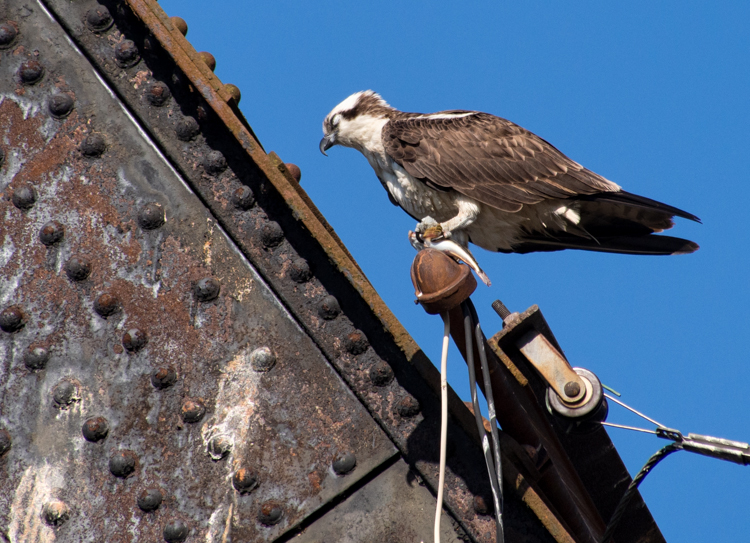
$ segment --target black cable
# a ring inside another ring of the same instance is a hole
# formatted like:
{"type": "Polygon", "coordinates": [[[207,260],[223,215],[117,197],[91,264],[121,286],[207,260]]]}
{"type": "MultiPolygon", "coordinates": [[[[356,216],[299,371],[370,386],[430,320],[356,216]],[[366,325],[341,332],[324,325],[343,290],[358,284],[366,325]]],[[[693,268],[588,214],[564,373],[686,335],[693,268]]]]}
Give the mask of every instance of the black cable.
{"type": "Polygon", "coordinates": [[[667,445],[652,455],[630,484],[620,500],[611,518],[602,538],[602,543],[607,543],[612,537],[630,501],[634,495],[638,487],[643,480],[658,463],[671,453],[682,450],[682,444],[678,442],[667,445]]]}
{"type": "Polygon", "coordinates": [[[467,364],[469,368],[470,386],[474,413],[482,445],[491,485],[496,516],[496,543],[504,543],[503,502],[501,453],[497,430],[496,413],[493,395],[491,387],[488,363],[484,346],[484,338],[476,311],[471,300],[467,300],[461,304],[464,318],[464,329],[466,340],[466,348],[467,364]],[[472,340],[472,326],[475,333],[485,386],[484,390],[488,405],[491,438],[494,451],[490,451],[489,445],[478,402],[472,340]]]}

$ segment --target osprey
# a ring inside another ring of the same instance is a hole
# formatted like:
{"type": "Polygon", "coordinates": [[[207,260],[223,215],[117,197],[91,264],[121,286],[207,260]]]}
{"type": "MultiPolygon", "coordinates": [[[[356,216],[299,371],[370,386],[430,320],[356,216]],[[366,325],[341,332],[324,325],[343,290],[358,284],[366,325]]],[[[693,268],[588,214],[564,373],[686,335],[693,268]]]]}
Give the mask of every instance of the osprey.
{"type": "Polygon", "coordinates": [[[363,91],[351,95],[332,110],[323,122],[324,136],[320,143],[321,153],[336,145],[356,148],[366,157],[393,203],[419,221],[418,233],[437,220],[445,236],[467,247],[468,241],[490,251],[525,253],[536,251],[555,251],[569,248],[618,253],[663,255],[693,253],[699,246],[689,240],[652,234],[671,228],[675,216],[701,222],[696,216],[671,206],[624,191],[616,184],[574,162],[545,140],[505,119],[477,111],[452,110],[429,114],[407,113],[392,108],[374,91],[363,91]]]}

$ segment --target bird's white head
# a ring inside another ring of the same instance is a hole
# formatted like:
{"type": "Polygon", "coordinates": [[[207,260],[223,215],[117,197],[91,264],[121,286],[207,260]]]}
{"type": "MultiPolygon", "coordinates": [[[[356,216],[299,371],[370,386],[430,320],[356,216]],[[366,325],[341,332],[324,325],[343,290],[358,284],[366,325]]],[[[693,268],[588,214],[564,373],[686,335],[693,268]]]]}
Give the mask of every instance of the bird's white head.
{"type": "Polygon", "coordinates": [[[380,130],[392,111],[396,111],[375,92],[368,90],[353,94],[337,105],[325,118],[323,124],[323,130],[324,136],[320,143],[320,150],[324,155],[326,150],[335,145],[340,145],[361,149],[367,146],[367,140],[380,134],[380,130]]]}

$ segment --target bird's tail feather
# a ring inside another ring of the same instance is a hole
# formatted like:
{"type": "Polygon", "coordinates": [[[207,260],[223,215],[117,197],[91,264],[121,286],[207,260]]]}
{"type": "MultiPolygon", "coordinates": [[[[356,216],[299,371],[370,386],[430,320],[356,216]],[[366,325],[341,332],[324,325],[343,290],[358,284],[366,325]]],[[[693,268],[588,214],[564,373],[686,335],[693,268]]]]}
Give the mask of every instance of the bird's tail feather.
{"type": "Polygon", "coordinates": [[[647,235],[645,236],[621,236],[601,238],[594,240],[570,236],[555,239],[547,238],[521,240],[519,244],[513,246],[513,252],[524,253],[539,251],[556,251],[566,249],[574,249],[613,253],[641,255],[664,255],[687,254],[695,252],[699,247],[695,242],[675,237],[655,235],[647,235]]]}

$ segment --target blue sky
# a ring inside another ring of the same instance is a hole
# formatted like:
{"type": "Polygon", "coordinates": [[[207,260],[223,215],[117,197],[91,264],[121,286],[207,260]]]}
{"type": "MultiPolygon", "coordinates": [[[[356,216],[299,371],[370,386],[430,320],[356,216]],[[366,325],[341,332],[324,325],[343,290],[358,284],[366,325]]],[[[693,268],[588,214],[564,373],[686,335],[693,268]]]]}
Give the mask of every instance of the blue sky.
{"type": "MultiPolygon", "coordinates": [[[[473,297],[488,336],[501,325],[489,306],[498,297],[515,311],[538,303],[572,364],[591,369],[605,383],[621,392],[626,403],[679,430],[750,442],[748,345],[750,297],[747,218],[750,133],[750,4],[743,2],[502,2],[252,2],[160,0],[166,12],[186,19],[192,45],[216,56],[218,77],[242,89],[241,108],[266,148],[301,166],[303,186],[352,252],[382,297],[433,361],[439,361],[441,323],[415,306],[408,270],[414,255],[405,235],[415,222],[391,204],[365,159],[358,152],[336,146],[325,159],[318,151],[322,120],[332,107],[356,90],[374,89],[399,110],[424,112],[473,108],[508,118],[543,137],[578,162],[634,192],[682,208],[701,217],[703,226],[680,220],[671,233],[696,241],[702,248],[692,256],[638,257],[568,251],[548,254],[500,255],[476,249],[475,254],[493,282],[491,289],[480,285],[473,297]]],[[[681,452],[664,461],[646,480],[640,489],[668,542],[742,541],[750,529],[750,469],[681,452]]],[[[611,429],[610,435],[632,474],[665,442],[649,435],[611,429]]],[[[465,365],[453,351],[449,380],[461,397],[469,398],[465,365]]],[[[610,407],[610,422],[642,425],[620,408],[610,407]]]]}

